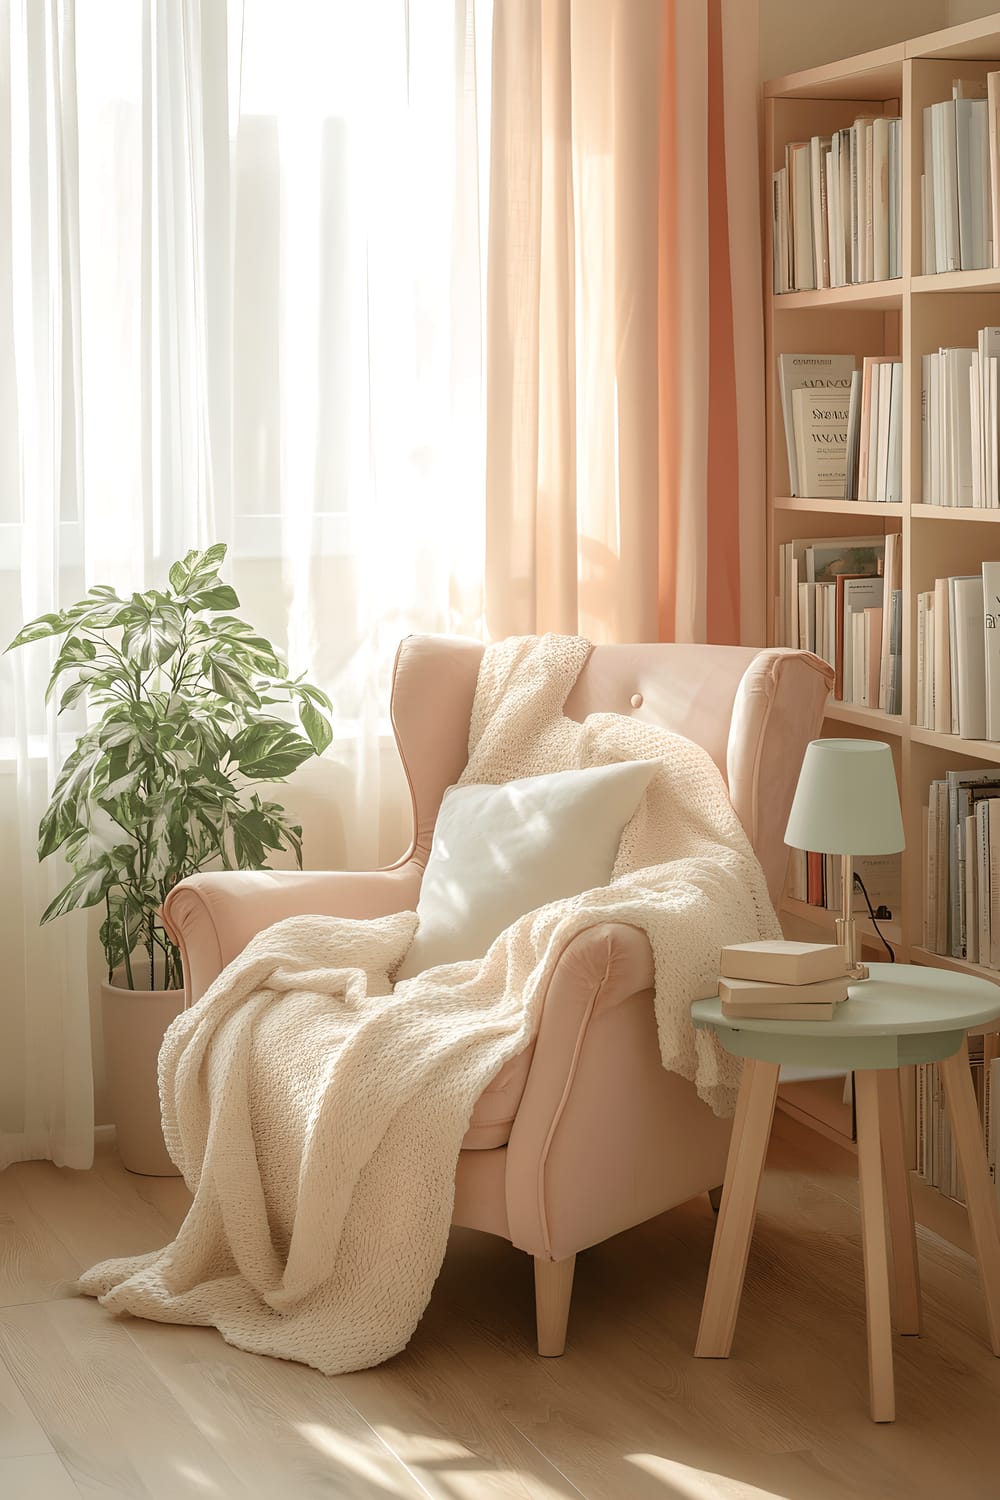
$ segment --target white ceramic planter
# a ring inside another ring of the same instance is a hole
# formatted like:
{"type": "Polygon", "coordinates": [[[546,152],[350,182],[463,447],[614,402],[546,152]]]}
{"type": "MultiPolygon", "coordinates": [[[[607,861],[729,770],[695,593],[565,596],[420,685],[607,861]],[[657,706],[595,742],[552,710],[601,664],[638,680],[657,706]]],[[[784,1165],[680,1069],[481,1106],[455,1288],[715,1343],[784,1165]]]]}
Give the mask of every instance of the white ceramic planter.
{"type": "Polygon", "coordinates": [[[157,1176],[180,1176],[167,1153],[162,1136],[157,1075],[157,1059],[167,1027],[183,1007],[183,990],[140,991],[126,989],[104,983],[102,987],[102,1012],[106,1071],[112,1121],[116,1128],[118,1152],[123,1165],[134,1173],[157,1176]]]}

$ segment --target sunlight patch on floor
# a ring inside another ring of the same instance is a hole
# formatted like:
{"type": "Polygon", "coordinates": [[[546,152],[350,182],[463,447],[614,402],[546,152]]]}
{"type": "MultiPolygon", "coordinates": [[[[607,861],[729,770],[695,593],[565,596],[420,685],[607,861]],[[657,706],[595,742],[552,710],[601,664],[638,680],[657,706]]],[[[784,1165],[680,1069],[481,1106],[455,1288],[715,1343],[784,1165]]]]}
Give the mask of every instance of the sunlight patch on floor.
{"type": "Polygon", "coordinates": [[[625,1454],[626,1461],[671,1487],[664,1492],[664,1500],[785,1500],[773,1491],[761,1489],[742,1480],[706,1471],[657,1455],[646,1453],[625,1454]]]}
{"type": "Polygon", "coordinates": [[[402,1490],[387,1488],[391,1481],[384,1466],[376,1464],[371,1458],[358,1448],[357,1443],[345,1437],[327,1425],[307,1422],[294,1423],[299,1434],[320,1452],[354,1473],[362,1480],[375,1487],[374,1493],[379,1495],[404,1494],[402,1490]]]}
{"type": "Polygon", "coordinates": [[[174,1465],[178,1474],[199,1490],[207,1494],[221,1495],[225,1493],[216,1482],[202,1471],[187,1464],[179,1462],[174,1465]]]}

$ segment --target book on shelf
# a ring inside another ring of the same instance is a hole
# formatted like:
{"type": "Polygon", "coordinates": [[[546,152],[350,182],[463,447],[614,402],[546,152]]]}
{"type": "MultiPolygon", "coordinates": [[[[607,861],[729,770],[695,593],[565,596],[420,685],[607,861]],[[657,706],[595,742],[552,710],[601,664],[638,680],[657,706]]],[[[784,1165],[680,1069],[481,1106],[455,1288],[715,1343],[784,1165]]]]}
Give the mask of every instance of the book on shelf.
{"type": "Polygon", "coordinates": [[[779,644],[813,651],[835,668],[834,696],[842,701],[899,715],[902,705],[902,663],[901,534],[886,535],[795,539],[779,546],[777,597],[775,601],[775,635],[779,644]]]}
{"type": "Polygon", "coordinates": [[[879,651],[877,691],[869,705],[890,713],[900,714],[902,685],[901,670],[902,615],[901,581],[902,547],[901,532],[886,533],[882,569],[884,581],[882,629],[879,651]]]}
{"type": "Polygon", "coordinates": [[[786,143],[784,165],[771,174],[772,277],[774,293],[840,286],[901,276],[902,260],[902,178],[901,119],[892,117],[864,116],[830,134],[786,143]]]}
{"type": "Polygon", "coordinates": [[[925,273],[936,273],[984,268],[993,264],[993,198],[988,97],[982,96],[978,81],[955,80],[952,98],[927,106],[923,113],[924,169],[921,187],[923,209],[922,262],[925,273]]]}
{"type": "Polygon", "coordinates": [[[974,962],[988,968],[1000,968],[1000,771],[953,770],[931,782],[928,791],[927,836],[924,854],[924,944],[933,952],[974,962]]]}
{"type": "Polygon", "coordinates": [[[983,1112],[984,1136],[987,1148],[988,1171],[999,1203],[1000,1201],[1000,1172],[997,1167],[1000,1156],[1000,1112],[992,1105],[1000,1088],[1000,1057],[991,1060],[988,1068],[984,1068],[984,1089],[983,1112]]]}
{"type": "Polygon", "coordinates": [[[916,722],[919,726],[971,740],[1000,740],[1000,649],[997,642],[997,610],[1000,606],[1000,563],[984,561],[978,574],[937,579],[933,590],[921,591],[916,597],[916,722]]]}
{"type": "MultiPolygon", "coordinates": [[[[884,909],[890,914],[885,920],[899,919],[901,907],[902,863],[900,854],[854,856],[854,874],[864,887],[863,892],[856,883],[852,898],[852,911],[857,915],[869,916],[865,890],[874,912],[884,909]]],[[[839,856],[824,856],[824,904],[828,909],[839,912],[842,907],[842,866],[839,856]]]]}
{"type": "Polygon", "coordinates": [[[794,496],[809,496],[809,491],[803,488],[799,475],[798,456],[795,428],[793,397],[797,390],[819,391],[842,390],[850,392],[856,362],[853,355],[837,354],[805,354],[785,353],[778,356],[779,381],[788,460],[789,480],[789,495],[794,496]]]}
{"type": "MultiPolygon", "coordinates": [[[[940,1064],[925,1063],[915,1066],[913,1103],[914,1135],[914,1163],[917,1173],[924,1181],[960,1203],[964,1203],[964,1192],[943,1087],[940,1064]]],[[[970,1035],[968,1039],[970,1070],[977,1111],[987,1149],[988,1170],[996,1192],[998,1157],[1000,1153],[1000,1134],[994,1105],[995,1091],[1000,1085],[1000,1060],[988,1058],[983,1036],[970,1035]]]]}
{"type": "Polygon", "coordinates": [[[968,892],[966,874],[967,856],[969,852],[967,837],[969,819],[974,817],[978,802],[1000,795],[1000,771],[976,772],[947,771],[946,775],[948,815],[949,865],[949,946],[952,957],[969,958],[967,934],[972,917],[967,904],[968,892]]]}
{"type": "Polygon", "coordinates": [[[825,389],[799,388],[792,392],[793,432],[796,454],[797,481],[804,494],[813,498],[844,498],[847,463],[847,441],[851,388],[831,387],[825,389]]]}
{"type": "Polygon", "coordinates": [[[779,355],[779,376],[789,469],[789,490],[792,495],[898,504],[902,497],[902,363],[893,356],[864,356],[861,370],[855,369],[853,355],[779,355]]]}
{"type": "MultiPolygon", "coordinates": [[[[875,856],[855,856],[854,873],[863,884],[873,910],[890,913],[884,920],[899,919],[901,906],[902,863],[900,854],[875,856]]],[[[839,856],[819,855],[818,859],[821,879],[821,899],[815,904],[838,914],[842,909],[842,865],[839,856]]],[[[789,897],[803,902],[807,900],[809,858],[810,852],[791,850],[786,890],[789,897]]],[[[852,898],[852,911],[858,916],[869,917],[865,894],[856,883],[852,898]]]]}
{"type": "MultiPolygon", "coordinates": [[[[838,574],[850,572],[859,575],[875,575],[882,571],[886,540],[884,536],[801,538],[780,545],[779,553],[778,602],[779,644],[800,648],[809,635],[802,630],[803,608],[801,592],[802,585],[816,585],[815,592],[806,594],[806,601],[811,600],[814,614],[812,629],[814,638],[818,641],[821,633],[818,628],[819,612],[824,607],[822,590],[827,585],[834,587],[838,574]]],[[[832,641],[831,652],[825,658],[833,664],[832,641]]]]}
{"type": "Polygon", "coordinates": [[[1000,326],[986,326],[978,331],[976,348],[949,347],[921,356],[921,402],[922,502],[944,507],[1000,508],[1000,483],[998,479],[998,412],[997,371],[1000,358],[1000,326]]]}
{"type": "Polygon", "coordinates": [[[984,654],[986,738],[992,741],[1000,741],[1000,562],[983,561],[982,568],[984,599],[984,654]]]}
{"type": "Polygon", "coordinates": [[[878,627],[877,644],[881,647],[881,625],[884,579],[879,576],[855,577],[845,576],[837,582],[843,584],[842,595],[843,628],[840,633],[841,647],[840,660],[833,663],[840,682],[840,696],[843,701],[869,707],[869,665],[873,643],[865,637],[870,631],[872,613],[878,610],[878,627]]]}

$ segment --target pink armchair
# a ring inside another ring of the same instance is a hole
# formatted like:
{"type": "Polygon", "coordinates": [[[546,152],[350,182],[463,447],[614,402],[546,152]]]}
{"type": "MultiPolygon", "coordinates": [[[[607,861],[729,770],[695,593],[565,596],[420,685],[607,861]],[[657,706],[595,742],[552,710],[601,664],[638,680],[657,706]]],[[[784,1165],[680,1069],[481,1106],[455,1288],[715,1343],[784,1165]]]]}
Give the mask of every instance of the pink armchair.
{"type": "MultiPolygon", "coordinates": [[[[569,941],[549,984],[535,1043],[506,1065],[475,1106],[458,1162],[453,1222],[502,1236],[534,1257],[538,1349],[549,1356],[563,1353],[576,1252],[721,1184],[732,1122],[715,1118],[687,1081],[665,1071],[660,1060],[652,1000],[653,960],[645,934],[631,926],[604,922],[569,941]]],[[[809,653],[724,646],[650,644],[595,647],[567,702],[566,713],[579,721],[595,710],[634,715],[685,735],[705,747],[726,779],[730,796],[765,871],[773,901],[780,899],[788,856],[782,837],[805,746],[818,733],[833,673],[809,653]]],[[[411,851],[395,867],[368,873],[228,872],[201,874],[175,887],[163,915],[183,954],[187,1004],[193,1003],[260,929],[295,914],[374,916],[415,907],[442,796],[466,764],[468,728],[482,644],[464,640],[410,636],[398,649],[390,714],[413,801],[414,836],[411,851]]]]}

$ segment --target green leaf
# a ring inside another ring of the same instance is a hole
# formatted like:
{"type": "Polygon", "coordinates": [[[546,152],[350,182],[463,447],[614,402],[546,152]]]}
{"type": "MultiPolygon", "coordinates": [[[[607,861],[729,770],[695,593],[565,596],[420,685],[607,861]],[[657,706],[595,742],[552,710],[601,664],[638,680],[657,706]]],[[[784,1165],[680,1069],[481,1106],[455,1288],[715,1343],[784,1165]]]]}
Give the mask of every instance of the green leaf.
{"type": "Polygon", "coordinates": [[[99,729],[98,740],[102,748],[107,751],[132,741],[138,738],[137,730],[128,719],[117,717],[110,720],[106,717],[99,729]]]}
{"type": "Polygon", "coordinates": [[[333,739],[332,727],[327,719],[307,698],[299,704],[299,717],[315,753],[320,756],[333,739]]]}
{"type": "Polygon", "coordinates": [[[70,834],[78,822],[78,809],[81,798],[89,785],[91,776],[100,759],[100,748],[85,737],[81,739],[64,764],[56,783],[50,803],[39,825],[38,858],[43,859],[56,850],[70,834]]]}
{"type": "Polygon", "coordinates": [[[161,665],[173,655],[181,643],[183,628],[183,616],[175,605],[160,605],[155,613],[146,614],[143,619],[129,626],[123,638],[122,648],[125,655],[144,671],[155,665],[161,665]]]}
{"type": "Polygon", "coordinates": [[[233,852],[237,868],[246,869],[259,869],[265,862],[265,853],[263,845],[246,829],[242,820],[234,821],[232,826],[233,852]]]}
{"type": "Polygon", "coordinates": [[[211,588],[199,592],[191,596],[190,601],[191,605],[199,610],[224,610],[239,607],[239,599],[233,588],[225,584],[219,584],[211,588]]]}
{"type": "Polygon", "coordinates": [[[248,678],[233,662],[222,657],[206,653],[204,663],[213,689],[229,702],[260,707],[260,701],[248,678]]]}
{"type": "Polygon", "coordinates": [[[65,691],[60,701],[57,712],[61,713],[75,704],[87,690],[88,683],[84,678],[80,678],[65,691]]]}
{"type": "Polygon", "coordinates": [[[46,687],[45,702],[49,700],[62,673],[76,666],[84,665],[94,661],[97,656],[97,647],[93,641],[78,635],[71,635],[64,641],[54,664],[46,687]]]}
{"type": "Polygon", "coordinates": [[[227,545],[220,543],[209,546],[201,555],[197,571],[201,572],[210,569],[216,571],[225,559],[227,552],[227,545]]]}
{"type": "Polygon", "coordinates": [[[231,750],[231,757],[238,765],[243,775],[252,780],[281,780],[288,776],[295,768],[313,755],[313,746],[289,726],[280,721],[268,720],[252,724],[234,740],[231,750]]]}
{"type": "Polygon", "coordinates": [[[98,800],[102,806],[112,803],[137,789],[143,778],[143,766],[138,766],[118,776],[100,791],[98,800]]]}
{"type": "Polygon", "coordinates": [[[54,918],[75,909],[91,907],[103,900],[106,892],[114,880],[114,873],[104,861],[82,872],[69,882],[46,909],[41,918],[43,925],[54,918]]]}
{"type": "Polygon", "coordinates": [[[294,770],[306,760],[311,758],[314,752],[308,741],[296,737],[296,742],[285,746],[256,761],[241,763],[240,769],[249,780],[282,781],[292,774],[294,770]]]}
{"type": "Polygon", "coordinates": [[[66,612],[57,614],[51,613],[43,615],[23,627],[20,631],[4,650],[9,651],[27,643],[62,633],[69,628],[73,622],[66,612]]]}
{"type": "Polygon", "coordinates": [[[331,712],[333,705],[329,696],[321,690],[303,682],[295,682],[288,685],[290,690],[303,698],[331,712]]]}

